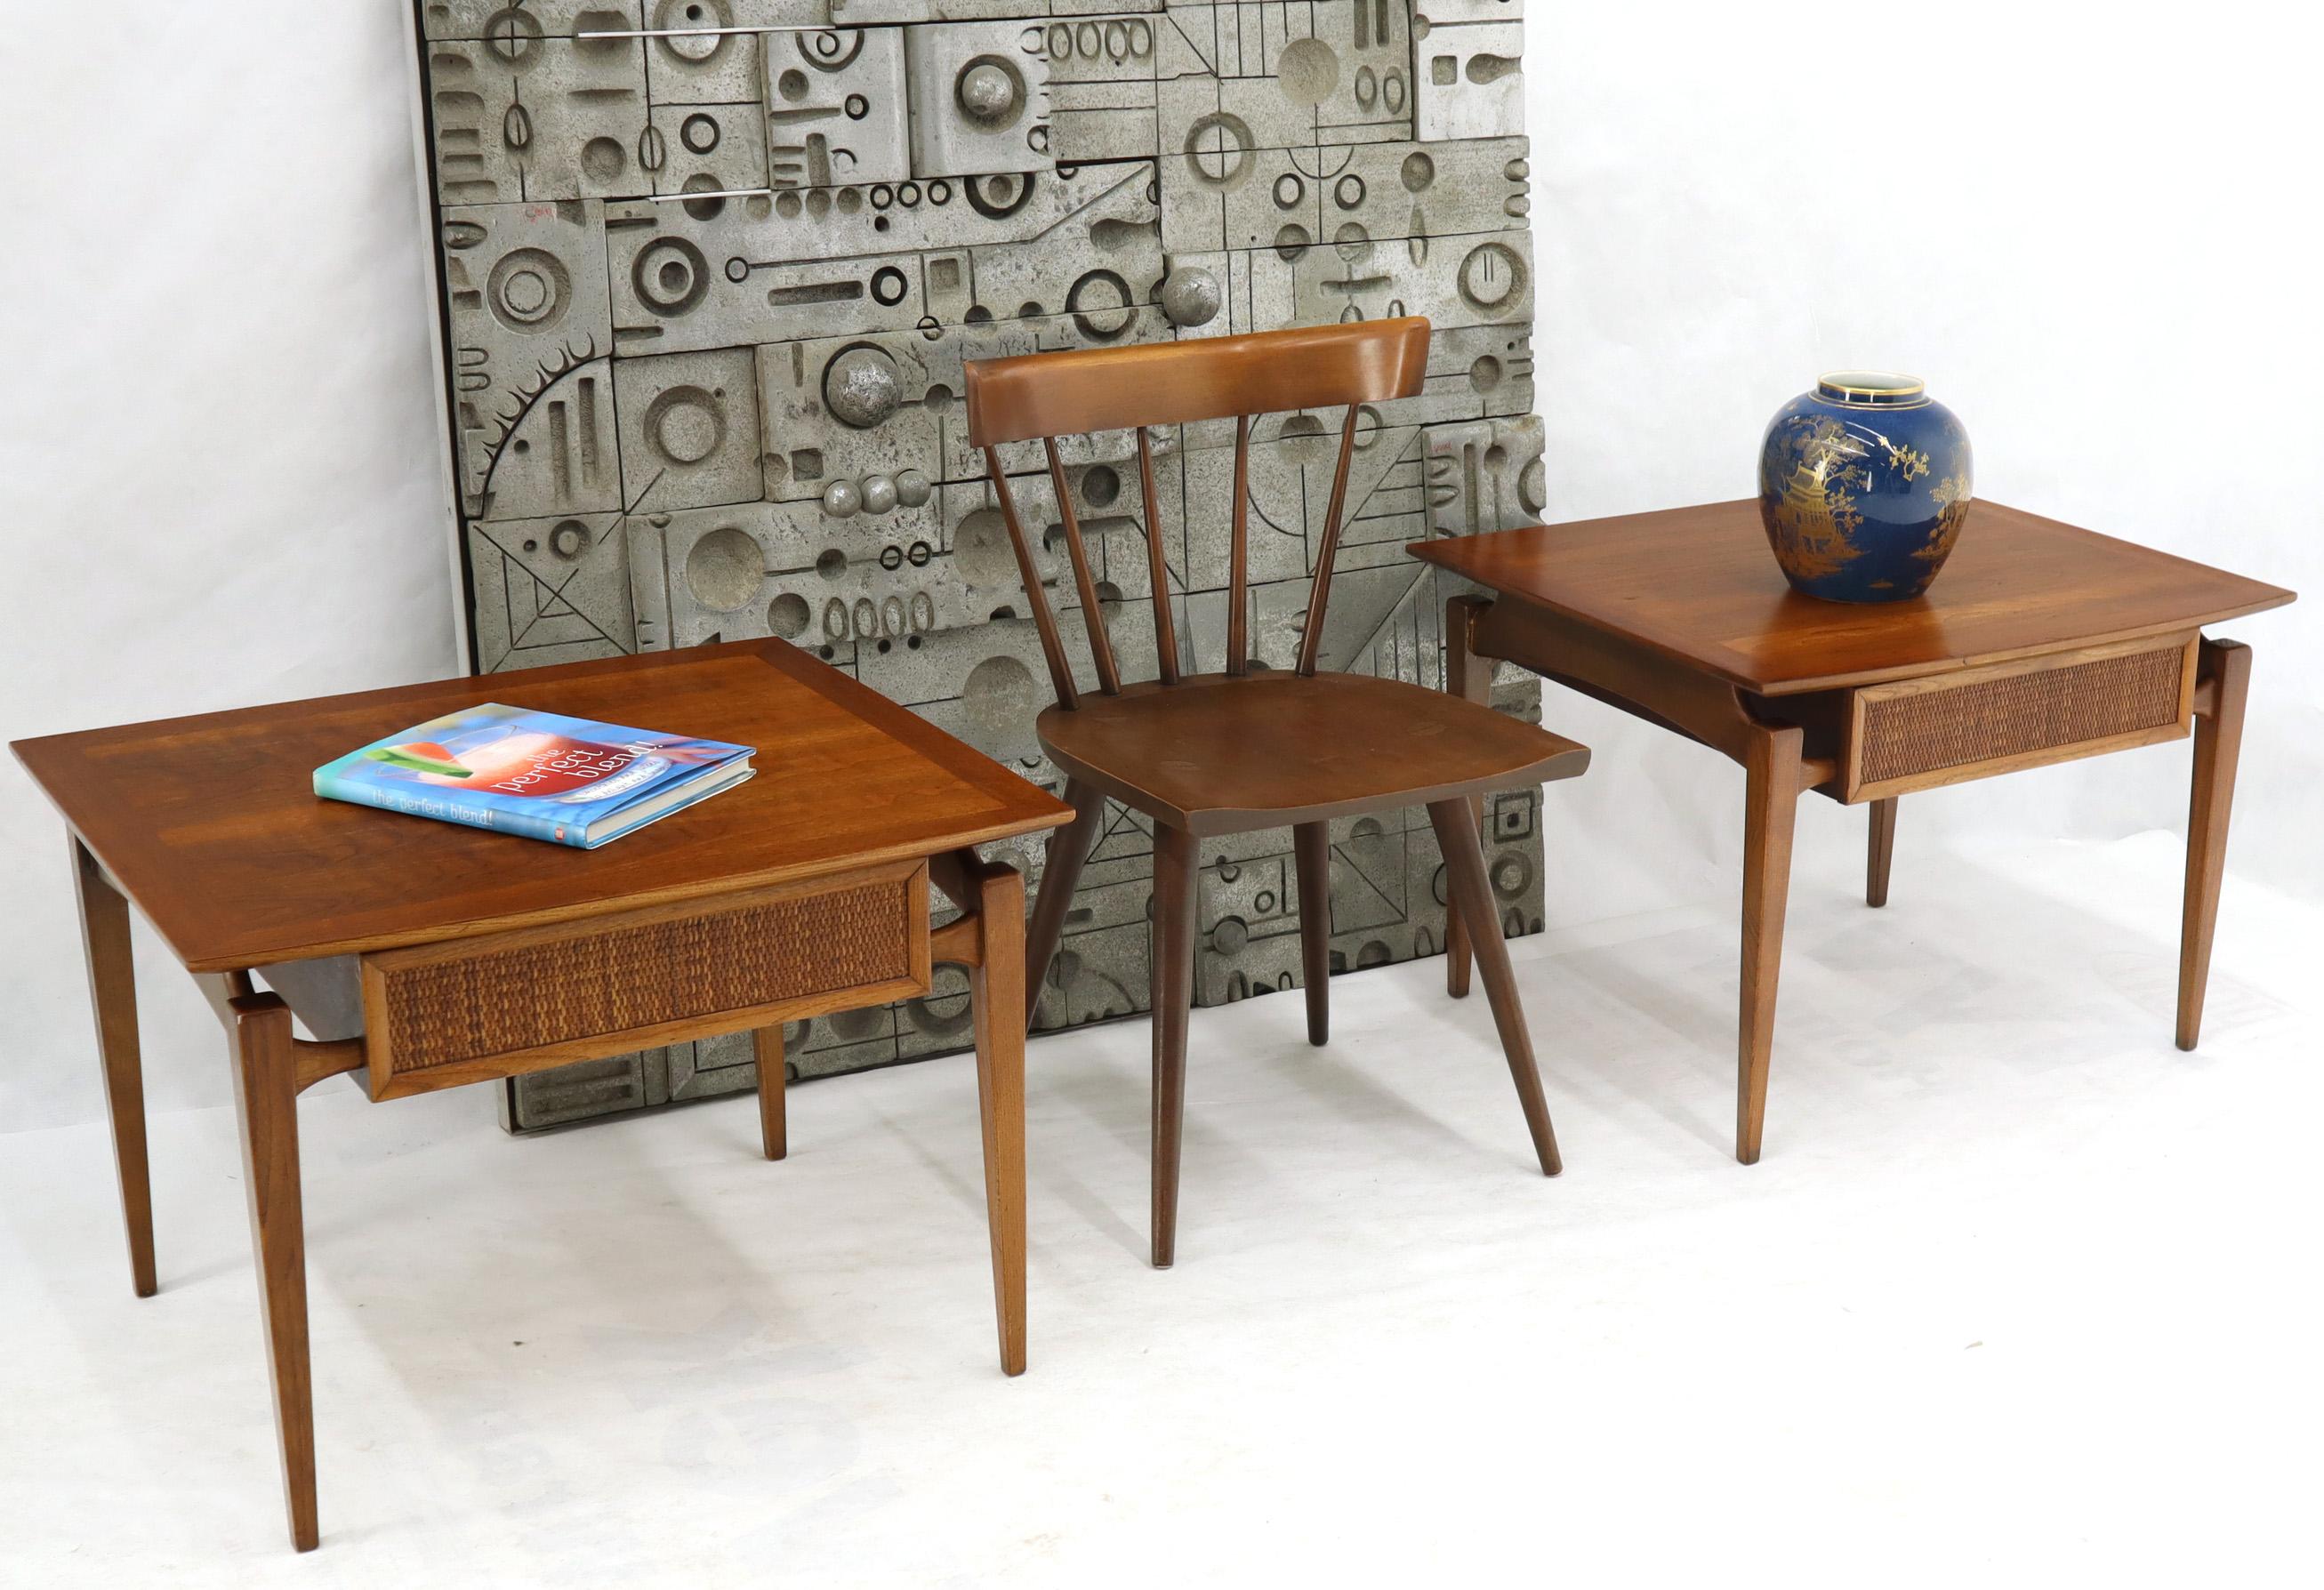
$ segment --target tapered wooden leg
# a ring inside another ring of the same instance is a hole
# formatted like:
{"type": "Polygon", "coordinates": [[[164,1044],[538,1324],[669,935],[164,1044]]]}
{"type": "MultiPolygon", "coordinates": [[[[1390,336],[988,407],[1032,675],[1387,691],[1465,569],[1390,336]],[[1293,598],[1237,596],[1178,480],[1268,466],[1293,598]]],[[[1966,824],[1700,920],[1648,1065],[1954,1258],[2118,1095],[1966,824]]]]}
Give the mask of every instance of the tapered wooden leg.
{"type": "Polygon", "coordinates": [[[157,1291],[144,1101],[128,907],[77,836],[71,845],[86,964],[135,1295],[147,1298],[157,1291]]]}
{"type": "Polygon", "coordinates": [[[233,1073],[291,1537],[297,1550],[312,1550],[318,1543],[300,1179],[296,1112],[297,1078],[290,1014],[280,997],[263,993],[232,999],[235,1027],[233,1073]]]}
{"type": "Polygon", "coordinates": [[[1738,1078],[1736,1156],[1742,1164],[1756,1163],[1760,1155],[1800,775],[1802,732],[1796,726],[1753,731],[1746,754],[1747,803],[1741,933],[1741,986],[1738,1018],[1738,1078]]]}
{"type": "Polygon", "coordinates": [[[1328,823],[1319,822],[1295,825],[1295,850],[1299,904],[1303,985],[1305,989],[1308,1034],[1311,1043],[1319,1046],[1327,1043],[1329,1027],[1330,915],[1330,846],[1328,823]]]}
{"type": "Polygon", "coordinates": [[[1165,1269],[1174,1264],[1185,1080],[1185,1060],[1192,993],[1198,846],[1193,836],[1157,823],[1155,831],[1151,1005],[1153,1056],[1150,1244],[1153,1266],[1165,1269]]]}
{"type": "MultiPolygon", "coordinates": [[[[1460,595],[1448,600],[1444,627],[1445,648],[1445,690],[1450,694],[1489,706],[1496,665],[1492,660],[1477,657],[1471,646],[1471,625],[1491,605],[1489,601],[1471,595],[1460,595]]],[[[1465,997],[1470,991],[1471,957],[1467,931],[1460,911],[1448,905],[1446,942],[1448,993],[1454,997],[1465,997]]],[[[1472,797],[1471,801],[1480,828],[1483,819],[1482,798],[1472,797]]]]}
{"type": "Polygon", "coordinates": [[[1029,1027],[1059,943],[1078,880],[1101,828],[1105,799],[1101,794],[1069,779],[1062,796],[1077,813],[1071,823],[1051,831],[1046,846],[1044,872],[1027,933],[1025,948],[1027,1021],[1029,1027]]]}
{"type": "Polygon", "coordinates": [[[1008,1375],[1019,1375],[1027,1369],[1027,1211],[1024,1095],[1025,1025],[1018,1017],[1024,1006],[1026,979],[1023,878],[1013,868],[990,867],[982,869],[977,881],[981,941],[980,962],[970,970],[989,1222],[1001,1365],[1008,1375]]]}
{"type": "Polygon", "coordinates": [[[2211,687],[2209,708],[2197,716],[2183,907],[2176,1030],[2177,1047],[2191,1052],[2199,1043],[2226,852],[2252,657],[2249,648],[2234,640],[2203,640],[2200,665],[2203,682],[2211,687]]]}
{"type": "Polygon", "coordinates": [[[1875,908],[1886,905],[1887,899],[1897,811],[1896,797],[1876,800],[1870,804],[1866,897],[1868,905],[1875,908]]]}
{"type": "Polygon", "coordinates": [[[753,1031],[753,1044],[758,1077],[758,1093],[764,1158],[777,1162],[787,1156],[787,1077],[782,1025],[779,1024],[753,1031]]]}
{"type": "Polygon", "coordinates": [[[1562,1164],[1483,857],[1471,806],[1465,798],[1432,803],[1428,812],[1447,868],[1451,915],[1466,918],[1478,967],[1544,1175],[1559,1175],[1562,1164]]]}

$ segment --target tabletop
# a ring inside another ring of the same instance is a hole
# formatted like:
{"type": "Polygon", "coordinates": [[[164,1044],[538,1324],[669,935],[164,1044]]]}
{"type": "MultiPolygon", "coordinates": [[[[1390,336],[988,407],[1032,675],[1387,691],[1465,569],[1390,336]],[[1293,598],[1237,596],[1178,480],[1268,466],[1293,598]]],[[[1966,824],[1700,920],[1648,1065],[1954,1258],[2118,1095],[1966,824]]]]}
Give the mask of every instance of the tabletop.
{"type": "Polygon", "coordinates": [[[1889,604],[1826,602],[1792,591],[1769,551],[1755,499],[1736,501],[1431,541],[1411,547],[1413,555],[1483,585],[1632,640],[1758,694],[1784,694],[1913,677],[2057,650],[2192,629],[2292,602],[2292,592],[1989,501],[1976,502],[1951,557],[1924,596],[1889,604]]]}
{"type": "Polygon", "coordinates": [[[16,741],[12,749],[68,822],[190,971],[216,971],[440,940],[784,882],[1056,827],[1074,815],[1065,804],[869,688],[783,641],[746,641],[426,684],[16,741]],[[755,777],[592,851],[317,798],[310,779],[317,766],[430,718],[487,701],[755,747],[755,777]]]}

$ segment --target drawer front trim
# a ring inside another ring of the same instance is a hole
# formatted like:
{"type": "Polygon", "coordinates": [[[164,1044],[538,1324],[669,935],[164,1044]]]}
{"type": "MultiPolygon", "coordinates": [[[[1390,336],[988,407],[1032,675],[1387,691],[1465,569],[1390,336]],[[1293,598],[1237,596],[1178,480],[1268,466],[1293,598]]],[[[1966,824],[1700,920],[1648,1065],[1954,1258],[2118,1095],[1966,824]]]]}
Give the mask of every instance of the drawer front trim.
{"type": "Polygon", "coordinates": [[[2190,634],[2116,644],[1860,689],[1853,693],[1849,712],[1844,797],[1851,804],[2182,737],[2190,731],[2199,635],[2190,634]]]}
{"type": "Polygon", "coordinates": [[[927,866],[917,862],[777,887],[364,956],[362,983],[373,1093],[379,1099],[758,1025],[816,1011],[872,1004],[927,988],[929,968],[927,866]]]}

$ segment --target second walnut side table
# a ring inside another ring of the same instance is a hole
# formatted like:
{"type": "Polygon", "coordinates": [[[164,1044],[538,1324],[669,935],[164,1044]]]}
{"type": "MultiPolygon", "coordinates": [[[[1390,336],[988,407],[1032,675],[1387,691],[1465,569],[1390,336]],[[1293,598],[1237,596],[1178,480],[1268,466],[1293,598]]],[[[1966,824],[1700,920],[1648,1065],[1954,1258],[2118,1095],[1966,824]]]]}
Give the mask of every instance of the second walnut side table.
{"type": "MultiPolygon", "coordinates": [[[[1736,1157],[1755,1163],[1761,1148],[1796,802],[1803,789],[1871,808],[1867,901],[1885,904],[1898,797],[1910,792],[2186,737],[2195,738],[2177,1018],[2178,1045],[2193,1049],[2200,1025],[2252,653],[2238,642],[2204,637],[2202,627],[2292,602],[2292,592],[1990,502],[1978,503],[1945,572],[1923,598],[1877,606],[1824,602],[1791,591],[1768,552],[1755,501],[1748,501],[1433,541],[1409,550],[1495,593],[1495,599],[1453,598],[1447,621],[1447,688],[1482,700],[1501,657],[1727,754],[1747,768],[1736,1157]]],[[[1466,985],[1465,947],[1453,941],[1450,975],[1456,989],[1466,985]]]]}

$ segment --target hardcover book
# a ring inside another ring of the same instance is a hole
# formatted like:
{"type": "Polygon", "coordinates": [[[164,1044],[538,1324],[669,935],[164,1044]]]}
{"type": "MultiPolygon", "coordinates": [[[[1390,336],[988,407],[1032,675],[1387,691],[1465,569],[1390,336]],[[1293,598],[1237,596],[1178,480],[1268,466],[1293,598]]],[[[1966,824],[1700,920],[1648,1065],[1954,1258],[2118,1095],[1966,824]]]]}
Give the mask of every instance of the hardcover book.
{"type": "Polygon", "coordinates": [[[751,777],[752,748],[624,727],[488,703],[432,720],[316,768],[312,783],[318,796],[588,849],[596,847],[751,777]]]}

